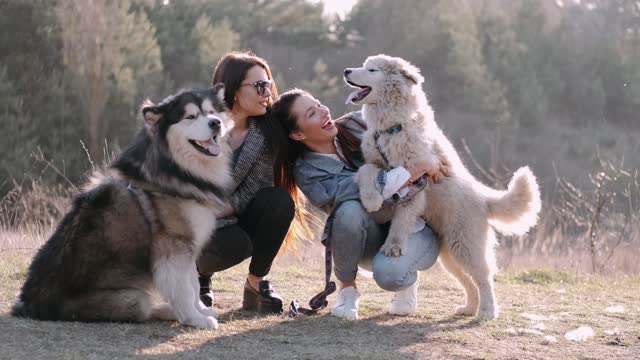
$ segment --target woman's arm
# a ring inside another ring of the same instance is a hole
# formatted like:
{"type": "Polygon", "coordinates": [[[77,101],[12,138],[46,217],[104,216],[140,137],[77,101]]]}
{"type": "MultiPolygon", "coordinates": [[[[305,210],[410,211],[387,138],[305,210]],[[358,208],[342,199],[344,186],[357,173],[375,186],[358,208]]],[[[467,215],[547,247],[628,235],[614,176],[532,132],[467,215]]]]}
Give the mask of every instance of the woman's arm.
{"type": "Polygon", "coordinates": [[[323,209],[331,206],[335,198],[335,194],[330,194],[324,186],[320,182],[321,178],[327,176],[313,171],[311,171],[301,164],[297,164],[294,168],[294,178],[297,186],[314,206],[323,209]]]}

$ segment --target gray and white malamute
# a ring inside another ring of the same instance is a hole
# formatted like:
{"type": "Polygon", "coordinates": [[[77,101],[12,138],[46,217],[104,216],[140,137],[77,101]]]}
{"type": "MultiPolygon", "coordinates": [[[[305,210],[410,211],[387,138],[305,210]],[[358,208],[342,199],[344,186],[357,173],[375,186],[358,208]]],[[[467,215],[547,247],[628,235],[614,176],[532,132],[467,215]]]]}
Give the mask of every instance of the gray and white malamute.
{"type": "Polygon", "coordinates": [[[146,124],[132,144],[122,153],[105,174],[97,174],[87,188],[75,198],[72,207],[53,234],[34,257],[18,301],[13,310],[13,315],[45,320],[94,321],[115,321],[178,320],[183,324],[201,328],[217,328],[216,312],[202,305],[199,299],[195,259],[215,228],[215,214],[225,205],[224,194],[229,181],[227,145],[222,141],[222,119],[227,111],[222,100],[224,87],[220,84],[208,90],[180,92],[157,105],[150,103],[143,104],[142,113],[146,124]],[[155,301],[159,293],[163,301],[155,301]]]}

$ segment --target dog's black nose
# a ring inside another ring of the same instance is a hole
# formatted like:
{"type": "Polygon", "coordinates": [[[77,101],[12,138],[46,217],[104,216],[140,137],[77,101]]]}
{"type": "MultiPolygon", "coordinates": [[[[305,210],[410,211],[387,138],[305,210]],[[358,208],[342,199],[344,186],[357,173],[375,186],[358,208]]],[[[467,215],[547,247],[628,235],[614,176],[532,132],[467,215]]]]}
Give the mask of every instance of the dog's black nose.
{"type": "Polygon", "coordinates": [[[352,71],[353,70],[347,69],[344,70],[344,75],[349,75],[352,71]]]}
{"type": "Polygon", "coordinates": [[[211,129],[216,130],[220,129],[221,125],[221,121],[218,119],[211,119],[208,124],[211,129]]]}

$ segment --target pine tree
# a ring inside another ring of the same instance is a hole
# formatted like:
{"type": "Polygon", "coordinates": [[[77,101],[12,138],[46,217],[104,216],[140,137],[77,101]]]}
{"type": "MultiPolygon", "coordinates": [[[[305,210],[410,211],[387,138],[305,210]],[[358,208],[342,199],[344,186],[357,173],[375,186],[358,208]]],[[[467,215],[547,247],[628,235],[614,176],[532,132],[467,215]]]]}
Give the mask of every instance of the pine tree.
{"type": "Polygon", "coordinates": [[[105,2],[94,0],[61,0],[55,10],[60,25],[66,71],[83,112],[83,127],[90,155],[97,161],[102,159],[102,149],[109,131],[110,119],[105,117],[105,110],[112,96],[120,96],[123,104],[131,106],[135,102],[139,87],[161,71],[160,51],[155,40],[155,30],[143,12],[130,12],[130,1],[105,2]]]}
{"type": "Polygon", "coordinates": [[[0,114],[2,133],[0,140],[0,153],[3,155],[0,158],[0,194],[4,193],[11,188],[11,183],[14,179],[18,180],[22,179],[24,174],[29,168],[32,162],[31,154],[37,150],[38,138],[37,131],[37,123],[33,122],[28,114],[24,111],[22,100],[17,94],[13,85],[8,79],[6,66],[0,62],[0,114]]]}
{"type": "Polygon", "coordinates": [[[339,85],[341,80],[336,76],[331,76],[328,72],[328,66],[322,59],[318,59],[313,68],[314,77],[310,80],[303,81],[300,85],[301,88],[310,92],[314,97],[318,98],[321,102],[332,110],[341,108],[343,101],[339,98],[342,89],[339,85]]]}

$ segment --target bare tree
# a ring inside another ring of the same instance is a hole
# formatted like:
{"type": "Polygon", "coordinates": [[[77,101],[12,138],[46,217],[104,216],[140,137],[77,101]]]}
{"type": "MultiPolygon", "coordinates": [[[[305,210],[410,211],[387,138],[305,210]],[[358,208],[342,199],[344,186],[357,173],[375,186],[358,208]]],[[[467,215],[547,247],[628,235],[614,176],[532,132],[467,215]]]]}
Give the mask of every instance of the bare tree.
{"type": "Polygon", "coordinates": [[[111,96],[116,92],[132,101],[141,83],[145,82],[147,75],[161,71],[160,51],[155,38],[155,30],[144,13],[130,13],[130,0],[111,1],[91,0],[61,0],[55,9],[56,16],[60,24],[66,73],[71,82],[83,110],[83,128],[88,145],[89,155],[98,160],[109,128],[109,122],[103,119],[103,114],[111,96]]]}
{"type": "Polygon", "coordinates": [[[635,230],[634,225],[638,219],[640,211],[640,174],[639,170],[630,171],[624,168],[623,161],[615,162],[605,160],[597,153],[599,166],[594,174],[590,175],[590,180],[593,185],[592,189],[583,189],[565,179],[558,178],[558,193],[559,203],[554,208],[559,217],[583,234],[587,242],[587,247],[591,260],[591,268],[594,273],[604,271],[615,252],[625,240],[629,241],[635,230]]]}

